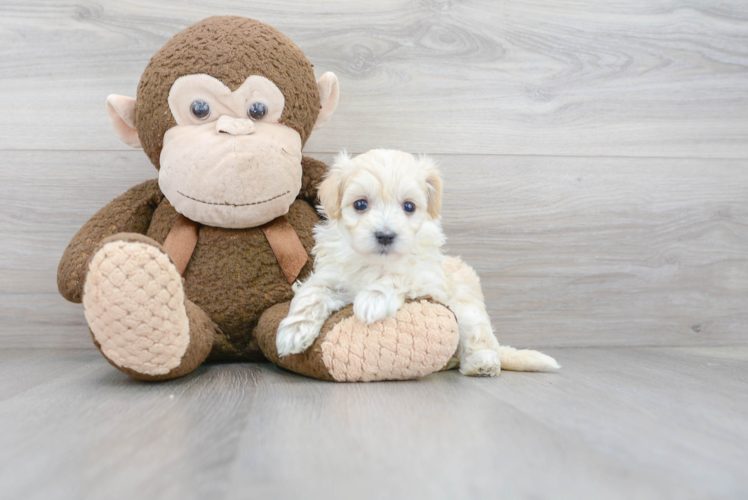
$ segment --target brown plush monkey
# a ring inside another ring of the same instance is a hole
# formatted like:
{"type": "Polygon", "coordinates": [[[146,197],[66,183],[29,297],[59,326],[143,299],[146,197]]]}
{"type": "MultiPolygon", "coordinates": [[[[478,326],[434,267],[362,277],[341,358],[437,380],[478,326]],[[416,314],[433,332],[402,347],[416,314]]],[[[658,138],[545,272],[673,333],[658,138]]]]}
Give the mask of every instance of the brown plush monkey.
{"type": "Polygon", "coordinates": [[[396,318],[365,327],[345,309],[328,320],[318,342],[306,353],[281,359],[275,353],[275,332],[293,294],[291,284],[311,272],[312,228],[319,219],[314,209],[316,185],[327,169],[324,163],[302,156],[302,148],[313,130],[326,124],[338,102],[338,79],[329,71],[316,81],[310,62],[293,42],[270,26],[243,17],[212,17],[197,23],[177,34],[152,58],[141,77],[136,99],[112,95],[106,101],[113,129],[126,144],[142,148],[159,171],[158,179],[139,184],[107,205],[83,226],[65,251],[58,270],[59,293],[72,302],[82,302],[95,345],[112,365],[138,379],[161,380],[187,375],[205,361],[259,361],[268,358],[286,368],[317,378],[352,381],[412,378],[439,370],[451,357],[458,342],[454,317],[444,306],[422,299],[405,305],[396,318]]]}

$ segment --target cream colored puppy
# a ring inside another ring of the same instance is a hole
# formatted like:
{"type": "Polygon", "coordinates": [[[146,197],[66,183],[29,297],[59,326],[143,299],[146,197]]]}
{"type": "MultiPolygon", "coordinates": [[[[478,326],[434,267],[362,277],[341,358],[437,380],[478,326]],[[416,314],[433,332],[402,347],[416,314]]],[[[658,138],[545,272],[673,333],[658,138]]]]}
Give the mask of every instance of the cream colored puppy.
{"type": "Polygon", "coordinates": [[[442,197],[442,180],[433,160],[394,150],[373,150],[353,158],[344,153],[339,155],[319,189],[319,196],[327,219],[315,228],[314,271],[304,283],[297,286],[288,317],[280,323],[276,340],[278,352],[281,356],[305,351],[317,337],[324,322],[332,312],[352,302],[355,315],[364,323],[369,324],[395,315],[406,299],[429,295],[450,308],[456,314],[460,336],[457,355],[461,372],[466,375],[498,375],[502,366],[508,370],[531,371],[553,370],[560,367],[554,359],[539,352],[500,346],[493,332],[478,278],[473,269],[456,257],[446,256],[440,251],[445,241],[439,217],[442,197]]]}

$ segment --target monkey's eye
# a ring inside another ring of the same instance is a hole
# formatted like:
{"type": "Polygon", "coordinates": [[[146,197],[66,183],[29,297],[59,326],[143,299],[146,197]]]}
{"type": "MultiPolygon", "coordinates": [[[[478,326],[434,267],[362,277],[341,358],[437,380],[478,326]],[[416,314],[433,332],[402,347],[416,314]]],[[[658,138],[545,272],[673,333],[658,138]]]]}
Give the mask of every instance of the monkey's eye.
{"type": "Polygon", "coordinates": [[[267,113],[267,108],[265,104],[261,102],[256,102],[251,104],[247,112],[249,117],[254,120],[258,120],[264,117],[267,113]]]}
{"type": "Polygon", "coordinates": [[[207,102],[201,100],[197,100],[192,102],[191,107],[191,111],[194,116],[199,119],[202,120],[206,119],[210,114],[210,108],[207,102]]]}
{"type": "Polygon", "coordinates": [[[411,202],[405,202],[403,205],[403,210],[407,213],[411,214],[415,212],[416,208],[415,204],[411,202]]]}
{"type": "Polygon", "coordinates": [[[365,211],[368,207],[368,203],[365,199],[362,199],[358,200],[353,203],[353,207],[356,211],[361,212],[365,211]]]}

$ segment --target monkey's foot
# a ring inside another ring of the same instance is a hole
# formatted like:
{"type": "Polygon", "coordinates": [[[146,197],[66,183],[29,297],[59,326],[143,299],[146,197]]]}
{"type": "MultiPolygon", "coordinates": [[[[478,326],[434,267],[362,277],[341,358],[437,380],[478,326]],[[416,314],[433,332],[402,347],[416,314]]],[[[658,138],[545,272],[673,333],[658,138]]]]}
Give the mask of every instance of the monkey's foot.
{"type": "Polygon", "coordinates": [[[355,315],[350,305],[333,314],[324,324],[318,337],[305,352],[281,357],[277,354],[276,337],[279,323],[289,312],[289,303],[279,304],[269,309],[262,315],[254,333],[266,357],[280,367],[311,377],[342,382],[349,382],[414,379],[453,366],[452,358],[458,345],[459,337],[456,319],[451,311],[441,304],[423,298],[407,302],[394,317],[364,325],[355,315]]]}
{"type": "Polygon", "coordinates": [[[95,340],[105,357],[118,367],[134,376],[140,374],[150,378],[166,375],[181,364],[190,343],[190,324],[185,303],[185,297],[180,274],[167,255],[156,246],[148,243],[143,236],[129,240],[116,240],[105,242],[90,261],[88,273],[84,287],[83,302],[85,315],[95,340]]]}

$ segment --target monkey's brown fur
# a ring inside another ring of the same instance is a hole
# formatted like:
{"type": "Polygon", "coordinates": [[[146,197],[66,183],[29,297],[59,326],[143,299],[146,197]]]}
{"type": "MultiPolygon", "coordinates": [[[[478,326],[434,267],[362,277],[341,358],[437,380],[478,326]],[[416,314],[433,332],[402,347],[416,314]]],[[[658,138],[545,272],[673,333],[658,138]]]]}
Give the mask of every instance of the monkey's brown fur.
{"type": "MultiPolygon", "coordinates": [[[[157,169],[165,132],[176,124],[168,105],[169,90],[178,77],[193,74],[207,74],[221,80],[233,91],[251,75],[261,75],[273,81],[283,93],[285,101],[281,122],[299,132],[303,143],[309,137],[320,109],[320,100],[312,67],[301,50],[289,39],[273,28],[254,20],[240,17],[227,16],[206,18],[178,33],[155,54],[145,69],[138,88],[137,131],[144,150],[157,169]]],[[[293,293],[261,228],[231,229],[203,226],[200,230],[197,245],[183,277],[186,297],[198,307],[188,307],[192,335],[213,332],[210,360],[260,360],[264,358],[252,334],[261,314],[273,305],[291,300],[293,293]]],[[[81,303],[88,262],[103,240],[119,233],[147,235],[155,246],[163,243],[178,214],[162,193],[155,179],[134,187],[103,208],[88,221],[75,236],[62,257],[58,271],[58,288],[65,299],[81,303]]],[[[304,156],[302,163],[302,186],[297,200],[291,205],[287,217],[309,254],[313,245],[312,229],[319,219],[312,204],[317,195],[316,186],[328,167],[321,162],[304,156]]],[[[184,363],[165,376],[147,377],[123,368],[126,373],[139,378],[158,380],[185,374],[184,363]]],[[[299,279],[305,278],[312,269],[311,259],[300,272],[299,279]]],[[[184,359],[189,364],[198,366],[204,358],[198,360],[184,359]]]]}
{"type": "MultiPolygon", "coordinates": [[[[293,293],[261,228],[229,229],[204,226],[200,230],[198,243],[183,277],[186,296],[206,313],[219,328],[210,356],[211,360],[260,360],[264,358],[252,334],[262,312],[271,306],[292,299],[293,293]]],[[[118,233],[134,233],[145,234],[158,244],[163,243],[178,214],[164,197],[155,179],[134,187],[103,208],[88,221],[75,236],[63,255],[58,270],[58,287],[61,294],[72,302],[81,303],[88,262],[102,240],[118,233]]],[[[314,243],[312,229],[319,219],[312,205],[304,199],[298,199],[291,207],[287,216],[309,254],[314,243]]],[[[302,195],[316,195],[316,188],[310,186],[326,168],[321,162],[305,157],[303,163],[305,174],[302,195]]],[[[311,270],[312,260],[301,271],[299,279],[305,278],[311,270]]]]}

